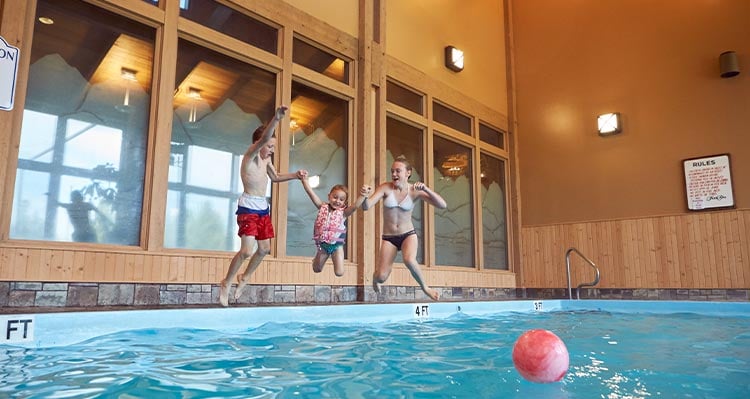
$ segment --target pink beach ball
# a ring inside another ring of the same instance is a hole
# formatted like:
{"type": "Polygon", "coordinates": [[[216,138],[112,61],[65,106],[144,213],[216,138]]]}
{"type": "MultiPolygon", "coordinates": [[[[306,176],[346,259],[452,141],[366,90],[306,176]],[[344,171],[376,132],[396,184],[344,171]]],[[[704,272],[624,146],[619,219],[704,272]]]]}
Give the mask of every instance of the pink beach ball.
{"type": "Polygon", "coordinates": [[[520,336],[514,345],[512,356],[513,362],[515,367],[522,377],[531,382],[548,383],[560,381],[567,372],[569,365],[569,354],[563,341],[553,333],[547,330],[535,329],[526,332],[520,336]]]}

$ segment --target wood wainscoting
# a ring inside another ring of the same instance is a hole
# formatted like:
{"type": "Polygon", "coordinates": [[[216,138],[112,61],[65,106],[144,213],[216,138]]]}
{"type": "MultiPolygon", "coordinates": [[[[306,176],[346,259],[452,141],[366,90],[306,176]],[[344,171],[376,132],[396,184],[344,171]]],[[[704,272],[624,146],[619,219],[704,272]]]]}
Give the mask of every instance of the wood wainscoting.
{"type": "MultiPolygon", "coordinates": [[[[522,228],[522,263],[519,275],[519,287],[550,288],[567,287],[565,252],[571,247],[575,247],[599,267],[601,278],[598,288],[724,289],[750,288],[750,209],[692,213],[681,215],[526,227],[522,228]]],[[[579,256],[571,254],[571,283],[573,287],[594,280],[594,272],[579,256]]]]}

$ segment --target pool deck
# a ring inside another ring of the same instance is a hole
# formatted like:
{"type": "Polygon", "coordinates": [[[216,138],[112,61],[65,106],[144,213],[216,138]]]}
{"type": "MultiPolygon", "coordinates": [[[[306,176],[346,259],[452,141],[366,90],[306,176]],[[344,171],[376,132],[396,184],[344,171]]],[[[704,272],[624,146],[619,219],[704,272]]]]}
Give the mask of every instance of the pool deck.
{"type": "Polygon", "coordinates": [[[25,313],[0,314],[0,345],[7,345],[38,348],[69,345],[98,336],[129,330],[164,328],[184,328],[229,331],[241,331],[255,328],[270,322],[333,323],[387,323],[419,319],[444,318],[460,313],[478,315],[508,312],[599,311],[631,313],[693,313],[717,316],[750,317],[750,302],[661,301],[581,300],[554,300],[541,300],[413,303],[299,306],[264,306],[220,308],[214,307],[192,308],[91,311],[75,312],[25,313]]]}

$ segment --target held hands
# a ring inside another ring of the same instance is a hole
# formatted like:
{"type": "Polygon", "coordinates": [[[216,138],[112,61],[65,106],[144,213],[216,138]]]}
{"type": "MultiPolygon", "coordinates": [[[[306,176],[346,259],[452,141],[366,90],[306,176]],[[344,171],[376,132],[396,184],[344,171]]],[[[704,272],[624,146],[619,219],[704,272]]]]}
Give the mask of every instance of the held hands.
{"type": "Polygon", "coordinates": [[[298,170],[296,173],[296,177],[300,180],[302,180],[307,179],[308,175],[308,171],[306,170],[298,170]]]}
{"type": "Polygon", "coordinates": [[[281,120],[285,117],[286,114],[289,109],[289,107],[284,105],[282,105],[277,108],[275,115],[276,120],[280,121],[281,120]]]}
{"type": "Polygon", "coordinates": [[[372,192],[372,187],[368,185],[363,185],[360,190],[360,195],[361,195],[367,198],[368,197],[369,197],[372,192]]]}

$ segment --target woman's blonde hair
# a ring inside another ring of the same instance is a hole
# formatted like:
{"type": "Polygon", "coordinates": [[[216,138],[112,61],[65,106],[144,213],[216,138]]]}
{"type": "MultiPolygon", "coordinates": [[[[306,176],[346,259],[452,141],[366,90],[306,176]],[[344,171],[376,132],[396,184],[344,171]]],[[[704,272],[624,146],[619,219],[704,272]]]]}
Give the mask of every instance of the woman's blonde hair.
{"type": "Polygon", "coordinates": [[[403,154],[398,156],[394,159],[394,162],[398,162],[403,164],[405,167],[407,171],[411,172],[414,170],[413,169],[410,163],[404,155],[403,154]]]}

